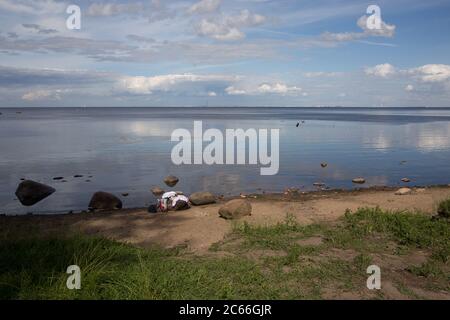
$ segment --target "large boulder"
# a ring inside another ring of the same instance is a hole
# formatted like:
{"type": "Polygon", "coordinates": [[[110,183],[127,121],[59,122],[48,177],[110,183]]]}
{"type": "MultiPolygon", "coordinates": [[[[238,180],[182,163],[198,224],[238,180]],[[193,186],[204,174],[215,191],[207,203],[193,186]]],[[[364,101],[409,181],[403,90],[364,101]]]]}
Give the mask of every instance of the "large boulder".
{"type": "Polygon", "coordinates": [[[179,179],[177,177],[173,176],[167,176],[164,180],[165,184],[170,187],[173,187],[178,183],[179,179]]]}
{"type": "Polygon", "coordinates": [[[154,196],[158,197],[164,194],[165,191],[162,188],[158,187],[154,187],[151,189],[151,193],[152,192],[154,196]]]}
{"type": "Polygon", "coordinates": [[[112,194],[105,192],[99,191],[94,194],[91,199],[89,205],[89,210],[110,210],[121,209],[122,207],[122,202],[119,198],[112,194]]]}
{"type": "Polygon", "coordinates": [[[237,219],[242,217],[251,215],[252,209],[251,203],[247,200],[241,199],[236,199],[228,202],[219,209],[219,215],[224,218],[227,219],[237,219]]]}
{"type": "Polygon", "coordinates": [[[192,204],[195,205],[203,205],[215,203],[216,201],[214,194],[213,194],[209,192],[198,192],[191,194],[190,198],[189,198],[192,204]]]}
{"type": "Polygon", "coordinates": [[[21,182],[18,187],[15,193],[22,205],[27,206],[31,206],[35,204],[44,199],[52,194],[57,190],[47,185],[33,181],[29,180],[24,180],[26,181],[21,182]]]}

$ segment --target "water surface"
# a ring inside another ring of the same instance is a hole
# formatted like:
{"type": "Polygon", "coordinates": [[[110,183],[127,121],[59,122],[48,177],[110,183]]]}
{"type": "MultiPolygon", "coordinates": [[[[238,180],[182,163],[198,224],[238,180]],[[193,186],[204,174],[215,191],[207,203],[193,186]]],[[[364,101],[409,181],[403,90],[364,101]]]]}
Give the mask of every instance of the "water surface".
{"type": "Polygon", "coordinates": [[[85,209],[93,192],[101,190],[119,194],[126,192],[129,196],[123,199],[125,207],[141,207],[155,201],[149,190],[154,185],[162,185],[162,179],[169,174],[177,175],[181,181],[175,188],[187,193],[202,190],[228,195],[242,192],[281,191],[287,187],[295,187],[313,191],[313,182],[323,182],[332,188],[352,188],[352,177],[363,176],[367,181],[365,186],[382,185],[405,185],[399,180],[405,176],[412,180],[411,185],[450,184],[450,108],[438,109],[414,108],[165,108],[46,108],[8,109],[2,108],[0,118],[0,213],[10,214],[67,212],[85,209]],[[260,176],[260,165],[205,165],[177,166],[171,163],[170,153],[175,143],[170,141],[171,132],[179,127],[193,131],[193,120],[203,120],[204,129],[216,128],[221,130],[243,128],[267,129],[280,128],[280,170],[276,176],[260,176]],[[58,190],[53,195],[32,207],[23,207],[16,199],[14,192],[22,177],[51,185],[58,190]],[[55,176],[63,176],[67,182],[53,181],[55,176]],[[321,168],[320,162],[328,162],[328,168],[321,168]],[[75,179],[73,175],[84,175],[75,179]]]}

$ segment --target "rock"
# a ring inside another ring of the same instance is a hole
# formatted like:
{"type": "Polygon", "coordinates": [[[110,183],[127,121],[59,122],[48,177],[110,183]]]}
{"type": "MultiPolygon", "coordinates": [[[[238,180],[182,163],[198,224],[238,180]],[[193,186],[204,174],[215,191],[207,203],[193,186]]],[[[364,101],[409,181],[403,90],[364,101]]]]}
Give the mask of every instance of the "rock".
{"type": "Polygon", "coordinates": [[[189,198],[192,204],[195,205],[203,205],[215,203],[216,201],[214,194],[213,194],[209,192],[198,192],[191,194],[191,196],[189,198]]]}
{"type": "Polygon", "coordinates": [[[408,178],[402,178],[401,181],[407,183],[409,183],[411,180],[408,178]]]}
{"type": "Polygon", "coordinates": [[[401,189],[397,190],[395,194],[398,195],[406,195],[411,193],[413,191],[409,188],[399,188],[401,189]]]}
{"type": "Polygon", "coordinates": [[[63,177],[54,177],[53,180],[62,180],[65,178],[63,177]]]}
{"type": "Polygon", "coordinates": [[[157,197],[163,195],[165,191],[162,189],[158,187],[153,187],[151,190],[152,193],[157,197]]]}
{"type": "Polygon", "coordinates": [[[251,215],[252,209],[251,203],[247,200],[241,199],[236,199],[228,202],[223,206],[219,209],[219,214],[222,218],[229,219],[237,219],[242,217],[251,215]]]}
{"type": "Polygon", "coordinates": [[[74,175],[74,178],[81,178],[84,176],[82,175],[76,174],[78,175],[74,175]]]}
{"type": "Polygon", "coordinates": [[[358,184],[364,184],[366,182],[364,178],[358,177],[359,178],[354,178],[352,181],[353,183],[358,184]]]}
{"type": "Polygon", "coordinates": [[[94,194],[91,199],[89,205],[89,210],[108,210],[121,209],[122,207],[122,201],[114,195],[106,192],[99,191],[94,194]]]}
{"type": "Polygon", "coordinates": [[[325,186],[325,183],[317,182],[312,184],[314,185],[312,186],[321,187],[325,186]]]}
{"type": "Polygon", "coordinates": [[[54,193],[56,190],[50,186],[33,181],[29,180],[24,180],[26,181],[21,182],[18,187],[15,193],[22,205],[27,206],[31,206],[44,199],[54,193]]]}
{"type": "Polygon", "coordinates": [[[321,167],[324,168],[325,168],[329,165],[326,163],[321,163],[321,167]]]}
{"type": "Polygon", "coordinates": [[[169,176],[164,179],[165,184],[170,187],[173,187],[178,183],[179,179],[177,177],[173,176],[169,176]]]}

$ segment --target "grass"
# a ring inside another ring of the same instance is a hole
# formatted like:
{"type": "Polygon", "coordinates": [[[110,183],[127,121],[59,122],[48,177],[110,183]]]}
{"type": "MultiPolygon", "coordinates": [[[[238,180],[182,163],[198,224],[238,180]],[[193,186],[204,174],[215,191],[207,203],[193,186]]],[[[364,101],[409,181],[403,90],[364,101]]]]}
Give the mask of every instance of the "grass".
{"type": "Polygon", "coordinates": [[[443,217],[446,218],[450,218],[450,199],[448,199],[446,200],[441,202],[438,207],[438,214],[443,217]]]}
{"type": "Polygon", "coordinates": [[[412,287],[437,292],[449,292],[450,270],[449,266],[450,224],[447,219],[433,219],[423,214],[402,212],[392,213],[376,209],[361,209],[354,213],[349,212],[336,224],[315,224],[304,226],[298,224],[292,216],[288,215],[285,222],[272,226],[252,226],[246,223],[237,223],[232,233],[223,241],[212,246],[209,255],[195,256],[184,249],[139,248],[101,238],[94,238],[85,236],[24,238],[9,234],[0,242],[0,299],[303,299],[317,299],[329,297],[331,293],[350,293],[357,298],[384,298],[382,291],[369,291],[365,286],[367,277],[366,270],[369,265],[396,256],[403,262],[401,273],[393,273],[390,267],[381,265],[383,277],[381,281],[392,279],[401,294],[413,298],[418,298],[412,287]],[[81,290],[67,290],[66,285],[66,268],[73,264],[80,266],[82,273],[81,290]],[[426,253],[426,261],[421,264],[411,263],[407,258],[419,251],[426,253]],[[309,244],[303,240],[313,238],[321,240],[309,244]]]}

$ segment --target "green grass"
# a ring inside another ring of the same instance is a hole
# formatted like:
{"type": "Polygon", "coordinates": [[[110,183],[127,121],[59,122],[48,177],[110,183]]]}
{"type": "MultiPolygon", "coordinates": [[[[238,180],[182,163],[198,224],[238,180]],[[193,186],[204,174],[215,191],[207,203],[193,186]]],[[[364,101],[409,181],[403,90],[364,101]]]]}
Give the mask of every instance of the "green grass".
{"type": "Polygon", "coordinates": [[[446,218],[450,218],[450,199],[448,199],[446,200],[441,202],[438,207],[438,214],[443,217],[446,218]]]}
{"type": "MultiPolygon", "coordinates": [[[[338,224],[314,224],[306,226],[299,225],[292,216],[288,215],[285,222],[272,226],[252,226],[246,223],[237,223],[232,233],[223,241],[212,246],[211,254],[199,257],[183,249],[140,248],[104,239],[84,236],[45,238],[41,237],[25,238],[8,234],[0,244],[0,299],[303,299],[321,299],[326,292],[352,292],[360,297],[377,298],[384,297],[378,292],[369,292],[365,287],[367,277],[366,270],[376,255],[395,255],[399,257],[406,257],[418,250],[425,251],[428,255],[427,261],[420,265],[405,265],[404,272],[413,277],[414,285],[423,286],[425,290],[449,291],[449,270],[450,225],[448,219],[433,219],[423,214],[402,212],[395,213],[385,212],[378,209],[361,209],[354,213],[347,212],[338,224]],[[66,285],[66,268],[73,264],[80,266],[82,274],[81,290],[67,290],[66,285]],[[303,246],[304,240],[313,237],[323,240],[317,243],[303,246]]],[[[413,298],[418,296],[400,279],[395,279],[397,288],[413,298]]],[[[383,270],[383,277],[388,278],[390,270],[383,270]]]]}

